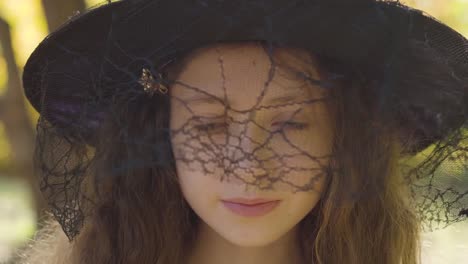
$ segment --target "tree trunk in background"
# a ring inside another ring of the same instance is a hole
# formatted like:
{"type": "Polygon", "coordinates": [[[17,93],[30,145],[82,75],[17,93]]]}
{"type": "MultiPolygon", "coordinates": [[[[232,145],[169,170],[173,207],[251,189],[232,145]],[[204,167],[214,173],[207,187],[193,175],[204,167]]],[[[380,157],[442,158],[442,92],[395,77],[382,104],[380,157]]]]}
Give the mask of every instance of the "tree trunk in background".
{"type": "Polygon", "coordinates": [[[5,92],[0,98],[0,121],[3,122],[5,134],[11,149],[11,168],[8,168],[6,174],[24,181],[30,185],[32,189],[33,202],[38,211],[38,217],[41,217],[46,204],[40,193],[38,183],[33,170],[33,156],[35,131],[26,108],[25,99],[21,83],[20,75],[14,55],[11,39],[10,28],[6,21],[0,18],[0,46],[6,63],[8,80],[5,92]]]}
{"type": "MultiPolygon", "coordinates": [[[[29,116],[27,109],[21,81],[21,74],[17,66],[12,45],[10,29],[8,23],[0,17],[0,43],[1,51],[6,63],[8,80],[5,92],[0,98],[0,122],[3,122],[5,134],[11,149],[11,167],[4,169],[3,173],[12,177],[23,181],[31,186],[33,202],[36,208],[37,216],[41,218],[47,206],[40,192],[37,179],[33,169],[33,155],[35,140],[35,130],[29,116]]],[[[82,11],[86,8],[84,0],[42,0],[49,31],[53,31],[66,21],[78,11],[82,11]]]]}
{"type": "Polygon", "coordinates": [[[72,16],[76,14],[76,12],[80,12],[84,11],[86,7],[85,0],[42,0],[43,7],[45,13],[49,31],[52,31],[56,29],[65,22],[72,16]]]}

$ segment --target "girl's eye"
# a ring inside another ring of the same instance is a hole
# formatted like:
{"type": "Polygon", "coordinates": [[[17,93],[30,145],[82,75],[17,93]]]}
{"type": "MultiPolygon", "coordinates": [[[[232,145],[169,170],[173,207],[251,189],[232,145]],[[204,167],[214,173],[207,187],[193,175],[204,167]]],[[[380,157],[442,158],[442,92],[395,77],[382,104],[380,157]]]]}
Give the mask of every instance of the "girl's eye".
{"type": "Polygon", "coordinates": [[[200,124],[194,125],[194,129],[195,129],[198,131],[208,133],[217,133],[225,131],[226,127],[226,124],[224,123],[203,123],[205,124],[200,124]]]}
{"type": "Polygon", "coordinates": [[[308,124],[307,123],[292,121],[285,121],[283,122],[276,122],[272,124],[276,129],[277,127],[277,131],[280,130],[280,131],[285,129],[302,130],[306,129],[308,126],[308,124]]]}

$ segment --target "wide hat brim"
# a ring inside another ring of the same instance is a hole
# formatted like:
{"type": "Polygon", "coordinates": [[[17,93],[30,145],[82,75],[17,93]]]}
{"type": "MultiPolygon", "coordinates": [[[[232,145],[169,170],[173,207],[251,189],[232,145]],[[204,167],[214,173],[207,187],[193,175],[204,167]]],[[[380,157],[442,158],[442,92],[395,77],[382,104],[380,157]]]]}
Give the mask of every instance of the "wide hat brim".
{"type": "MultiPolygon", "coordinates": [[[[195,48],[214,42],[231,41],[264,40],[282,45],[303,48],[351,66],[366,74],[391,79],[393,75],[401,73],[401,69],[393,69],[389,62],[408,55],[405,47],[412,41],[426,42],[443,59],[439,61],[452,67],[452,73],[462,79],[468,77],[468,42],[464,37],[449,27],[422,12],[391,1],[360,0],[356,1],[329,0],[303,1],[278,0],[252,1],[198,1],[176,0],[148,1],[127,0],[106,4],[74,17],[42,41],[29,58],[24,69],[23,82],[26,96],[36,110],[62,133],[91,137],[105,113],[113,94],[124,94],[141,89],[136,81],[143,67],[154,69],[195,48]]],[[[454,105],[453,115],[446,118],[453,128],[459,127],[466,122],[466,88],[464,93],[454,105]]],[[[419,148],[425,147],[440,137],[440,135],[429,137],[419,148]]],[[[417,72],[418,64],[404,66],[417,72]]]]}

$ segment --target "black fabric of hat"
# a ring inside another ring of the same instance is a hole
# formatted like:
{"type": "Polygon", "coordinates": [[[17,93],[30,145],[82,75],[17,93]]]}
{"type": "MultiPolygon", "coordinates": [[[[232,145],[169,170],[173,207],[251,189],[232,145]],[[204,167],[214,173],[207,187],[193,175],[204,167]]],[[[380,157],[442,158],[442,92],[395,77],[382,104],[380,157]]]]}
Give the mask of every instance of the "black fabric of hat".
{"type": "MultiPolygon", "coordinates": [[[[432,144],[440,146],[428,160],[433,167],[449,157],[456,157],[453,162],[466,173],[467,146],[466,133],[468,107],[468,41],[454,30],[424,13],[393,1],[355,0],[261,0],[243,1],[203,0],[125,0],[102,5],[72,18],[60,28],[44,39],[31,55],[24,69],[23,83],[27,98],[40,114],[37,156],[45,156],[45,141],[40,140],[49,132],[78,144],[96,145],[96,134],[103,120],[110,115],[109,110],[115,102],[135,98],[144,93],[140,80],[143,68],[148,69],[153,76],[164,75],[164,67],[182,58],[192,50],[217,42],[262,41],[268,45],[301,48],[328,59],[372,85],[382,116],[400,124],[403,131],[408,131],[408,138],[402,138],[402,142],[412,142],[406,153],[414,156],[432,144]]],[[[42,187],[54,213],[70,238],[77,234],[84,218],[82,206],[78,201],[82,191],[79,187],[85,171],[58,175],[42,167],[40,176],[43,180],[42,187]]],[[[438,215],[446,215],[446,219],[432,218],[427,222],[435,221],[442,226],[465,219],[468,201],[465,188],[450,195],[452,203],[439,203],[434,192],[431,205],[436,205],[438,215]]],[[[421,208],[423,215],[431,210],[427,203],[421,208]]],[[[85,163],[81,160],[74,165],[83,169],[85,163]]],[[[334,67],[337,77],[342,73],[334,67]]],[[[163,83],[167,80],[163,78],[156,81],[163,83]]],[[[58,157],[67,151],[58,151],[58,157]]],[[[38,163],[44,162],[40,157],[38,163]]]]}

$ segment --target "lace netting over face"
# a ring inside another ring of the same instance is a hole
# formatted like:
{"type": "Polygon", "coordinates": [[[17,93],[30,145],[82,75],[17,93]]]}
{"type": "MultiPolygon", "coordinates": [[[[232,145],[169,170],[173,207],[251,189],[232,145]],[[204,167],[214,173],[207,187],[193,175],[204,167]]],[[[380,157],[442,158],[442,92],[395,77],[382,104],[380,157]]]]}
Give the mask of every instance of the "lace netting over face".
{"type": "Polygon", "coordinates": [[[203,175],[215,177],[230,182],[249,185],[268,190],[311,191],[326,170],[332,150],[333,122],[326,103],[332,99],[320,85],[317,69],[313,67],[312,58],[306,54],[293,54],[283,51],[272,60],[260,45],[225,45],[198,52],[199,56],[192,56],[179,75],[176,84],[170,87],[171,93],[171,125],[172,143],[176,161],[180,165],[193,172],[200,171],[203,175]]]}
{"type": "Polygon", "coordinates": [[[108,181],[117,180],[120,174],[151,168],[155,171],[182,169],[239,185],[264,191],[317,192],[317,184],[339,181],[343,183],[340,191],[342,199],[378,199],[396,182],[416,210],[426,230],[434,230],[468,218],[467,132],[468,46],[466,39],[429,17],[396,2],[361,0],[352,4],[335,1],[236,1],[157,1],[141,0],[110,3],[74,18],[34,52],[26,66],[24,79],[26,94],[41,115],[38,123],[35,159],[42,189],[53,213],[70,239],[75,236],[108,189],[108,181]],[[169,21],[163,14],[177,14],[178,19],[169,21]],[[120,160],[110,165],[107,160],[120,160]]]}

